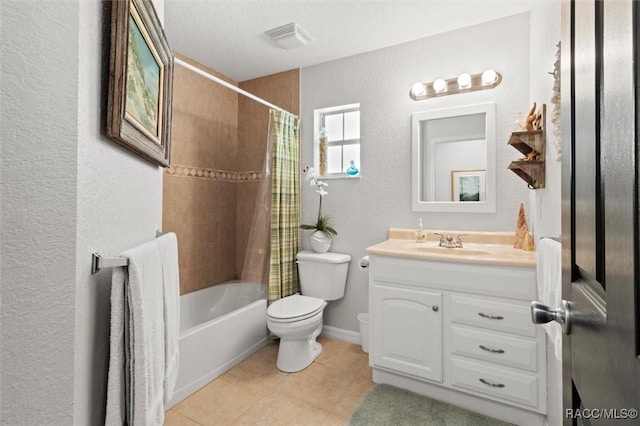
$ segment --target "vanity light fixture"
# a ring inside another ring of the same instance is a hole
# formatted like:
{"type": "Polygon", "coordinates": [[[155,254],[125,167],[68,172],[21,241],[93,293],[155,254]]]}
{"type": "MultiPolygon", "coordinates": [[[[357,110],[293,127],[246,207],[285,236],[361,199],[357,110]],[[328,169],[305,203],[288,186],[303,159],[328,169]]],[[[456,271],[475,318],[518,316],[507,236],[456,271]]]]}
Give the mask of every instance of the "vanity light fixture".
{"type": "Polygon", "coordinates": [[[418,82],[413,85],[411,90],[411,94],[417,97],[425,95],[426,93],[425,85],[420,82],[418,82]]]}
{"type": "Polygon", "coordinates": [[[447,84],[444,79],[437,79],[433,82],[432,86],[435,92],[438,93],[445,91],[447,87],[447,84]]]}
{"type": "Polygon", "coordinates": [[[412,99],[416,101],[435,97],[468,92],[479,90],[485,90],[494,88],[500,84],[502,80],[501,74],[493,69],[489,69],[481,73],[473,74],[463,73],[456,77],[446,79],[436,79],[435,81],[426,83],[415,83],[412,87],[409,94],[412,99]]]}
{"type": "Polygon", "coordinates": [[[457,82],[460,89],[461,88],[466,88],[470,86],[471,84],[471,76],[467,73],[463,73],[458,76],[457,82]]]}
{"type": "Polygon", "coordinates": [[[495,82],[497,78],[497,75],[496,71],[492,69],[489,69],[483,72],[481,77],[483,86],[484,85],[491,84],[495,82]]]}

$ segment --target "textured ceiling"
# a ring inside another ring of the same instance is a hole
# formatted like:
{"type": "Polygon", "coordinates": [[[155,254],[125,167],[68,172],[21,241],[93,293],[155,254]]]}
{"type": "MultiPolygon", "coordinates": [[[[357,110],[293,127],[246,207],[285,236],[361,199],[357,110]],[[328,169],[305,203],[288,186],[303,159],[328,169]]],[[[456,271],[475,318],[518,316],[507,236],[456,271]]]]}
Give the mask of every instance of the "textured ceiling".
{"type": "Polygon", "coordinates": [[[417,0],[410,1],[356,0],[347,1],[325,0],[165,0],[165,30],[170,45],[173,50],[208,66],[238,82],[297,68],[313,65],[393,45],[527,11],[531,2],[544,0],[417,0]],[[295,21],[316,41],[312,44],[291,50],[281,49],[263,33],[267,30],[295,21]]]}

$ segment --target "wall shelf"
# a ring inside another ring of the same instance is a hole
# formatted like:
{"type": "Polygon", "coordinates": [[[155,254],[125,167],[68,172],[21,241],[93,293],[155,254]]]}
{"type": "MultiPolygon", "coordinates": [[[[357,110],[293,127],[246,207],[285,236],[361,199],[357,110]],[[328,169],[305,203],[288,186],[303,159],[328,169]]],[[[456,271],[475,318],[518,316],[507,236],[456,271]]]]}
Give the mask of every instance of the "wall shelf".
{"type": "Polygon", "coordinates": [[[546,137],[545,127],[546,119],[546,105],[542,103],[541,110],[542,117],[540,121],[541,125],[541,130],[513,132],[510,137],[508,143],[524,155],[523,158],[513,161],[509,164],[508,168],[525,181],[530,189],[545,188],[545,159],[546,137]]]}

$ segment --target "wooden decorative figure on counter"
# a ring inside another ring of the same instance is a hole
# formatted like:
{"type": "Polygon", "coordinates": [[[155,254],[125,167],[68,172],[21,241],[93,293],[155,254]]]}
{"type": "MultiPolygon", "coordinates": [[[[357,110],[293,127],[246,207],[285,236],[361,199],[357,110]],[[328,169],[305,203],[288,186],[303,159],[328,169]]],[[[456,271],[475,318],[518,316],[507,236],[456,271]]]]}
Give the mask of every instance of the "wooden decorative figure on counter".
{"type": "Polygon", "coordinates": [[[515,248],[522,249],[528,251],[532,251],[534,248],[533,242],[528,230],[524,207],[523,203],[520,204],[516,228],[515,238],[513,246],[515,248]]]}

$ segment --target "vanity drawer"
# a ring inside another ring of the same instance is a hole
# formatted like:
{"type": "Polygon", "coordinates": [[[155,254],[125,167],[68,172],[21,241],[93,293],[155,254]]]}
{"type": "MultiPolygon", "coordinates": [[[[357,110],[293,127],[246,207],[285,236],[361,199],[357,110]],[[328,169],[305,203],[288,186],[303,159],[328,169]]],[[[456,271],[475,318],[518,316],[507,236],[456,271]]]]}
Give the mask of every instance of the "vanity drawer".
{"type": "Polygon", "coordinates": [[[452,357],[452,371],[451,380],[454,387],[463,388],[517,403],[533,407],[538,407],[538,378],[535,374],[522,373],[494,367],[483,363],[452,357]]]}
{"type": "Polygon", "coordinates": [[[512,367],[536,372],[538,368],[538,344],[536,340],[506,335],[484,330],[451,325],[451,354],[460,355],[512,367]]]}
{"type": "Polygon", "coordinates": [[[476,326],[517,334],[530,337],[535,337],[537,332],[536,327],[531,321],[530,306],[525,303],[518,304],[498,301],[490,299],[455,295],[451,295],[451,312],[450,321],[458,323],[476,326]]]}

